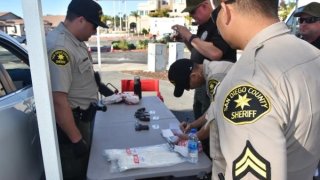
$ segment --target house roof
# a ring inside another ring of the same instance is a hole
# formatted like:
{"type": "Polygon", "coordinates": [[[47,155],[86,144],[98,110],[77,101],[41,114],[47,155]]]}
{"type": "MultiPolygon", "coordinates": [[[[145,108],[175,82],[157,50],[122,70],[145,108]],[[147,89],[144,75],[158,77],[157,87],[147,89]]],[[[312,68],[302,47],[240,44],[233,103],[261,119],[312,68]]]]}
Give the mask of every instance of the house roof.
{"type": "Polygon", "coordinates": [[[9,19],[11,20],[6,20],[6,23],[11,24],[15,24],[19,25],[24,24],[24,23],[23,19],[9,19]]]}
{"type": "Polygon", "coordinates": [[[2,16],[8,14],[10,12],[0,12],[0,16],[2,16]]]}
{"type": "MultiPolygon", "coordinates": [[[[10,12],[0,12],[0,20],[2,25],[7,25],[11,26],[15,24],[16,25],[20,25],[24,24],[24,20],[18,16],[10,12]],[[1,17],[6,17],[4,18],[1,21],[1,17]],[[9,18],[8,16],[9,14],[9,18]]],[[[60,22],[64,21],[65,17],[64,15],[46,15],[48,16],[43,16],[43,21],[45,25],[49,25],[53,27],[57,27],[60,22]]]]}
{"type": "Polygon", "coordinates": [[[64,15],[46,15],[48,16],[43,16],[43,20],[52,23],[52,27],[57,27],[59,23],[64,21],[65,17],[64,15]]]}
{"type": "Polygon", "coordinates": [[[11,12],[0,12],[0,18],[2,18],[2,17],[7,15],[11,15],[10,19],[23,19],[19,16],[18,16],[15,14],[11,12]]]}

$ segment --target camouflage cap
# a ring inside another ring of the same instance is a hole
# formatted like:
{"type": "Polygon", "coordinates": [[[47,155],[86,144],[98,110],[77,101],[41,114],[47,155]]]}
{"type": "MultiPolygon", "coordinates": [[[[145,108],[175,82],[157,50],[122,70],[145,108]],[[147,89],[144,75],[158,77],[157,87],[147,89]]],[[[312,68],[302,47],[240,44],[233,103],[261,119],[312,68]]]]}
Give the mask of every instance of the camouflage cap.
{"type": "Polygon", "coordinates": [[[316,17],[320,17],[320,3],[316,2],[312,2],[308,4],[304,7],[303,7],[302,11],[297,12],[293,15],[296,17],[300,17],[303,13],[316,17]]]}
{"type": "Polygon", "coordinates": [[[182,13],[185,12],[189,12],[189,13],[196,9],[199,5],[201,3],[205,1],[206,0],[186,0],[186,7],[182,12],[182,13]]]}

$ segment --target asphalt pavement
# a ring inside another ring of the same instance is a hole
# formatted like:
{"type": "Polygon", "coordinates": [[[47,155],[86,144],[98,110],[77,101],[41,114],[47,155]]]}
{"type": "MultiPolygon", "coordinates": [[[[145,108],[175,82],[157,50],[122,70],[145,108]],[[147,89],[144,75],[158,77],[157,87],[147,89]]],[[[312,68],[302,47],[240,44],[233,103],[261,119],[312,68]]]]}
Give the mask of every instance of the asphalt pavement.
{"type": "MultiPolygon", "coordinates": [[[[101,63],[104,64],[120,64],[122,63],[147,64],[147,52],[145,51],[139,51],[125,52],[127,51],[120,52],[122,51],[114,52],[106,52],[102,51],[101,54],[101,63]]],[[[98,61],[97,52],[93,52],[91,53],[93,60],[94,63],[98,63],[98,61]]]]}

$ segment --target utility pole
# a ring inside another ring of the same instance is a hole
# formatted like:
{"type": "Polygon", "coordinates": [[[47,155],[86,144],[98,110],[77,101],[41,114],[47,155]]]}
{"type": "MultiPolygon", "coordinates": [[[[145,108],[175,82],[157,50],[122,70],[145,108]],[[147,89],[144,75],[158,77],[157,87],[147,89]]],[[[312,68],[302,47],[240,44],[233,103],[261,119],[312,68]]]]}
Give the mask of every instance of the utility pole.
{"type": "Polygon", "coordinates": [[[128,27],[127,24],[128,20],[127,9],[126,4],[126,0],[124,0],[125,12],[126,17],[124,18],[126,18],[125,23],[126,29],[125,27],[126,31],[128,31],[128,27]]]}
{"type": "Polygon", "coordinates": [[[118,9],[120,20],[120,31],[122,31],[122,16],[121,18],[122,14],[122,13],[120,9],[121,5],[121,3],[120,5],[121,1],[119,1],[118,6],[119,4],[118,9]]]}
{"type": "Polygon", "coordinates": [[[114,26],[113,24],[113,30],[116,31],[116,19],[115,6],[115,1],[113,1],[113,17],[114,17],[113,19],[114,23],[113,21],[114,26]]]}

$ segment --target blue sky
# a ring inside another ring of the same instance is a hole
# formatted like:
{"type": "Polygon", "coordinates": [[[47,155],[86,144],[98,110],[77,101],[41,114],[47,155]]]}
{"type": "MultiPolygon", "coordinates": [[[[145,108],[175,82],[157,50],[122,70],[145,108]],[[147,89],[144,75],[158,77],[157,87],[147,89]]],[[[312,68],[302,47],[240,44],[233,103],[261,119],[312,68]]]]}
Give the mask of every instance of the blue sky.
{"type": "MultiPolygon", "coordinates": [[[[42,6],[42,11],[43,15],[65,15],[70,0],[41,0],[42,6]]],[[[115,13],[122,12],[122,14],[125,14],[125,5],[124,1],[120,0],[99,0],[98,2],[102,7],[104,14],[108,15],[112,15],[115,13]],[[114,3],[114,8],[113,6],[114,3]]],[[[0,12],[11,12],[17,15],[22,17],[23,15],[22,10],[22,6],[21,4],[22,0],[0,0],[0,12]]],[[[146,0],[127,0],[126,3],[127,14],[130,14],[131,11],[133,11],[137,10],[138,3],[142,3],[148,1],[146,0]]]]}

